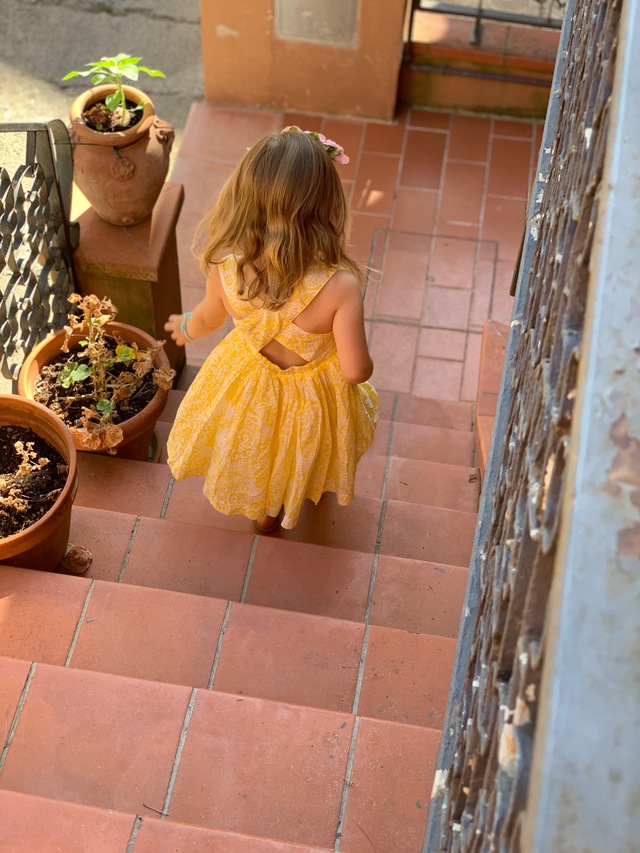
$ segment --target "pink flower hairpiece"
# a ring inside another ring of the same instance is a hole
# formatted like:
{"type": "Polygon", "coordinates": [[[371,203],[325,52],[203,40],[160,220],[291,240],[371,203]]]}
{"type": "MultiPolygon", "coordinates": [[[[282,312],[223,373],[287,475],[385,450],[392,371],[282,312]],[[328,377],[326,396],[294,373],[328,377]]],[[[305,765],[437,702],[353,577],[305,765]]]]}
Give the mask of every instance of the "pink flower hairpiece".
{"type": "Polygon", "coordinates": [[[315,131],[302,131],[298,126],[289,126],[283,129],[283,132],[290,131],[295,131],[303,133],[312,137],[320,142],[324,148],[334,161],[340,164],[345,164],[349,163],[349,158],[344,152],[344,148],[334,141],[326,138],[323,134],[315,131]]]}

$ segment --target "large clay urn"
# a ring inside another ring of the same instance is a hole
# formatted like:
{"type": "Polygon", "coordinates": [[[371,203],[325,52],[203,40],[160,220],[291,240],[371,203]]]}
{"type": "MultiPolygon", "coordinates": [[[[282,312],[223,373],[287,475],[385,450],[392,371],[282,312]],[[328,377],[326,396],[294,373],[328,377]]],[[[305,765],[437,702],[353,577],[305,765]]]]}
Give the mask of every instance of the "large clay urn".
{"type": "MultiPolygon", "coordinates": [[[[154,428],[166,404],[169,391],[159,388],[154,396],[144,409],[132,417],[119,423],[123,433],[123,440],[114,448],[116,457],[141,461],[147,460],[153,439],[154,428]]],[[[42,368],[56,359],[61,353],[66,331],[62,330],[52,334],[34,348],[24,362],[18,377],[18,395],[33,401],[35,383],[42,368]]],[[[113,321],[105,325],[105,330],[128,343],[135,343],[141,351],[154,346],[155,339],[142,330],[124,323],[113,321]]],[[[154,356],[154,367],[170,369],[169,359],[163,349],[154,356]]],[[[85,452],[92,452],[106,454],[106,450],[87,450],[70,429],[76,449],[85,452]]],[[[71,350],[85,336],[79,332],[69,338],[71,350]]]]}
{"type": "Polygon", "coordinates": [[[137,124],[123,131],[104,132],[93,129],[84,122],[82,115],[85,110],[116,90],[114,86],[104,85],[87,90],[74,101],[70,110],[71,125],[69,131],[72,144],[74,181],[100,217],[111,224],[121,226],[133,226],[150,216],[168,173],[170,152],[174,137],[174,127],[156,117],[152,101],[145,93],[131,86],[123,86],[127,100],[137,104],[144,103],[142,118],[137,124]]]}
{"type": "Polygon", "coordinates": [[[65,555],[68,543],[72,508],[78,485],[77,454],[69,431],[59,418],[39,403],[13,395],[0,395],[0,426],[28,427],[60,453],[68,467],[68,474],[66,482],[54,505],[35,523],[16,534],[0,539],[0,564],[51,571],[56,567],[65,555]]]}

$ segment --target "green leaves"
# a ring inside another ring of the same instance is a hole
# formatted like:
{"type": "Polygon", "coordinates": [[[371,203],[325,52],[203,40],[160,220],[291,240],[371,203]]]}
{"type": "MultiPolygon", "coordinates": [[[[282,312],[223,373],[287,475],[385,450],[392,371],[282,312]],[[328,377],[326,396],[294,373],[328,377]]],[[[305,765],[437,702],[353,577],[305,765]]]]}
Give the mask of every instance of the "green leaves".
{"type": "Polygon", "coordinates": [[[80,71],[75,70],[68,73],[61,79],[65,81],[78,76],[92,76],[92,83],[96,85],[105,82],[110,82],[120,86],[123,77],[136,82],[142,72],[153,77],[165,77],[164,73],[157,69],[151,69],[145,66],[140,66],[141,57],[132,57],[121,52],[114,57],[103,57],[99,60],[87,63],[88,70],[80,71]]]}
{"type": "Polygon", "coordinates": [[[68,388],[74,383],[83,381],[93,374],[93,369],[90,365],[73,362],[69,362],[60,373],[58,380],[63,387],[68,388]]]}

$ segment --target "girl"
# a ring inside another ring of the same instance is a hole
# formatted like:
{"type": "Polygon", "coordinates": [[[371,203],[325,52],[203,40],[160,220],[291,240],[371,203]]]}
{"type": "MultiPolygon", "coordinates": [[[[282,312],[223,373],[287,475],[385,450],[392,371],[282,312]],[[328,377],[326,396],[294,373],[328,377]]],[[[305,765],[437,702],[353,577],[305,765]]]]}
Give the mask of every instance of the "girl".
{"type": "Polygon", "coordinates": [[[204,477],[204,493],[216,510],[253,519],[257,532],[268,533],[278,526],[293,528],[306,497],[317,503],[324,492],[335,492],[341,506],[352,501],[357,461],[372,443],[380,400],[368,380],[374,370],[365,335],[362,292],[364,284],[362,271],[346,252],[347,206],[334,161],[349,162],[341,147],[318,134],[292,127],[265,137],[246,153],[223,188],[209,219],[206,246],[198,253],[207,275],[205,296],[192,312],[170,316],[164,328],[180,346],[219,329],[230,314],[236,326],[208,356],[181,404],[168,440],[168,463],[176,480],[197,475],[204,477]]]}

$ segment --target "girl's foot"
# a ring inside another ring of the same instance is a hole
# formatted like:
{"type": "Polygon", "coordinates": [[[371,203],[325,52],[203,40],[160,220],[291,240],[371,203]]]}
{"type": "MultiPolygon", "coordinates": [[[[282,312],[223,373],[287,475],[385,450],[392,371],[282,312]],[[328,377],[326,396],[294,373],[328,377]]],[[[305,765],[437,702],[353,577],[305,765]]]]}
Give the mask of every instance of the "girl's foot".
{"type": "Polygon", "coordinates": [[[275,531],[279,524],[279,515],[275,517],[265,515],[253,521],[254,523],[254,528],[258,534],[267,535],[275,531]]]}

